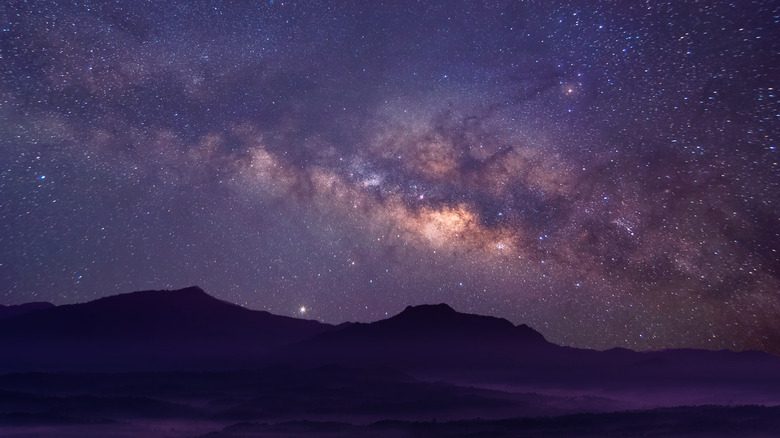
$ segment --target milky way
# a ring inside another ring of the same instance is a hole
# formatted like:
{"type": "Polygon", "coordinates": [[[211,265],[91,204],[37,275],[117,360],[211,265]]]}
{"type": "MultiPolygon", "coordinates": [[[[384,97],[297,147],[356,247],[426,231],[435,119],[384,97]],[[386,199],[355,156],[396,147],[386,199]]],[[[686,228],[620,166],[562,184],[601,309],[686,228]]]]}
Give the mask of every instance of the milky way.
{"type": "Polygon", "coordinates": [[[135,290],[199,286],[221,299],[276,313],[333,322],[377,320],[415,303],[447,302],[460,311],[496,315],[533,326],[554,342],[582,347],[650,349],[680,347],[780,350],[780,238],[778,140],[780,57],[778,30],[780,8],[773,2],[533,2],[279,2],[32,2],[8,0],[2,6],[0,110],[0,303],[50,301],[62,305],[135,290]]]}

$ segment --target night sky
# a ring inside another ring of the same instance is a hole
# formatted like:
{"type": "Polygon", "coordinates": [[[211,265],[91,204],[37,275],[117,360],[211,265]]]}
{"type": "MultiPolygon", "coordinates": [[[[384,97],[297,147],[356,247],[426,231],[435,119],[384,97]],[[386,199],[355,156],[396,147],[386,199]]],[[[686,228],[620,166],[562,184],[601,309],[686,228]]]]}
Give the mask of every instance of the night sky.
{"type": "Polygon", "coordinates": [[[428,1],[265,1],[160,1],[72,2],[4,0],[0,8],[0,304],[46,301],[64,305],[137,290],[200,286],[213,296],[255,309],[331,322],[379,320],[413,304],[447,302],[459,311],[493,315],[533,326],[553,342],[581,347],[760,349],[780,354],[780,122],[779,6],[774,1],[428,1]]]}

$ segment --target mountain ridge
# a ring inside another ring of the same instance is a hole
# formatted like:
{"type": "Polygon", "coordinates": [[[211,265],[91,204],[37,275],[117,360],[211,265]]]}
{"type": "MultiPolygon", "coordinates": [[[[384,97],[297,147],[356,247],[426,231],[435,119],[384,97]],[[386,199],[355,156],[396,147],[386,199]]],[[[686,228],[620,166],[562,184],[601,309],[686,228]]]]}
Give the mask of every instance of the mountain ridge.
{"type": "Polygon", "coordinates": [[[321,332],[334,329],[332,325],[273,314],[263,311],[251,310],[213,297],[196,286],[177,290],[141,291],[105,297],[83,303],[58,306],[0,320],[0,371],[56,370],[115,371],[230,368],[258,365],[270,351],[280,346],[309,338],[321,332]]]}
{"type": "Polygon", "coordinates": [[[57,306],[0,321],[0,372],[37,371],[139,371],[244,369],[275,365],[287,365],[305,368],[330,365],[363,368],[391,368],[423,378],[445,378],[451,381],[496,382],[526,385],[610,386],[618,383],[657,382],[667,386],[680,381],[704,381],[719,384],[759,384],[780,390],[780,358],[763,352],[719,352],[692,349],[643,352],[621,349],[598,351],[555,345],[527,325],[516,325],[502,318],[458,312],[445,303],[408,306],[395,316],[369,323],[344,323],[337,326],[249,309],[215,298],[196,286],[172,291],[141,291],[101,298],[85,303],[57,306]]]}
{"type": "Polygon", "coordinates": [[[36,311],[56,307],[54,304],[47,302],[31,302],[15,305],[0,305],[0,320],[19,316],[36,311]]]}
{"type": "Polygon", "coordinates": [[[241,323],[247,323],[258,329],[279,325],[283,326],[280,330],[292,326],[331,327],[331,325],[315,321],[275,315],[265,311],[253,310],[213,297],[197,286],[174,290],[147,290],[109,296],[82,303],[57,306],[39,311],[16,320],[12,323],[0,321],[0,336],[8,335],[10,327],[28,334],[53,334],[60,336],[76,335],[90,337],[179,334],[185,336],[189,330],[201,334],[230,331],[241,323]],[[174,318],[178,318],[175,325],[170,323],[174,318]],[[99,333],[93,330],[99,326],[99,333]]]}

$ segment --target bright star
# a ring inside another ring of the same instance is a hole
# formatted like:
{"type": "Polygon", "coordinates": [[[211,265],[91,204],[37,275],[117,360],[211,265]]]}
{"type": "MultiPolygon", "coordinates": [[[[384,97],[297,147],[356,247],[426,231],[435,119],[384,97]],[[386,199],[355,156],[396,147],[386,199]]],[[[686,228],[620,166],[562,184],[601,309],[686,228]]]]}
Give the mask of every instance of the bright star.
{"type": "Polygon", "coordinates": [[[301,314],[305,314],[307,310],[305,306],[301,306],[299,310],[300,315],[301,314]]]}

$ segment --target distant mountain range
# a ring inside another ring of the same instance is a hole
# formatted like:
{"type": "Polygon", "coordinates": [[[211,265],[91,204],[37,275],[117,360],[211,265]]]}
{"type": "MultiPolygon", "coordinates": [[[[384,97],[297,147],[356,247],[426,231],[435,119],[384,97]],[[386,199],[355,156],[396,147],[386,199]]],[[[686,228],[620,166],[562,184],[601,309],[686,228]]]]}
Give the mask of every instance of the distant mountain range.
{"type": "Polygon", "coordinates": [[[366,368],[393,368],[418,377],[492,385],[513,385],[527,388],[562,386],[587,390],[634,387],[676,388],[681,385],[732,388],[760,388],[760,397],[775,395],[780,404],[780,357],[755,351],[745,352],[690,350],[672,350],[640,353],[623,349],[597,351],[558,346],[545,340],[543,336],[526,325],[514,325],[505,319],[460,313],[445,304],[413,306],[390,318],[371,323],[346,323],[338,326],[251,310],[214,298],[196,286],[174,291],[146,291],[112,296],[81,304],[54,306],[39,303],[3,308],[0,321],[0,372],[48,371],[139,371],[247,369],[278,364],[306,367],[333,365],[366,368]]]}

